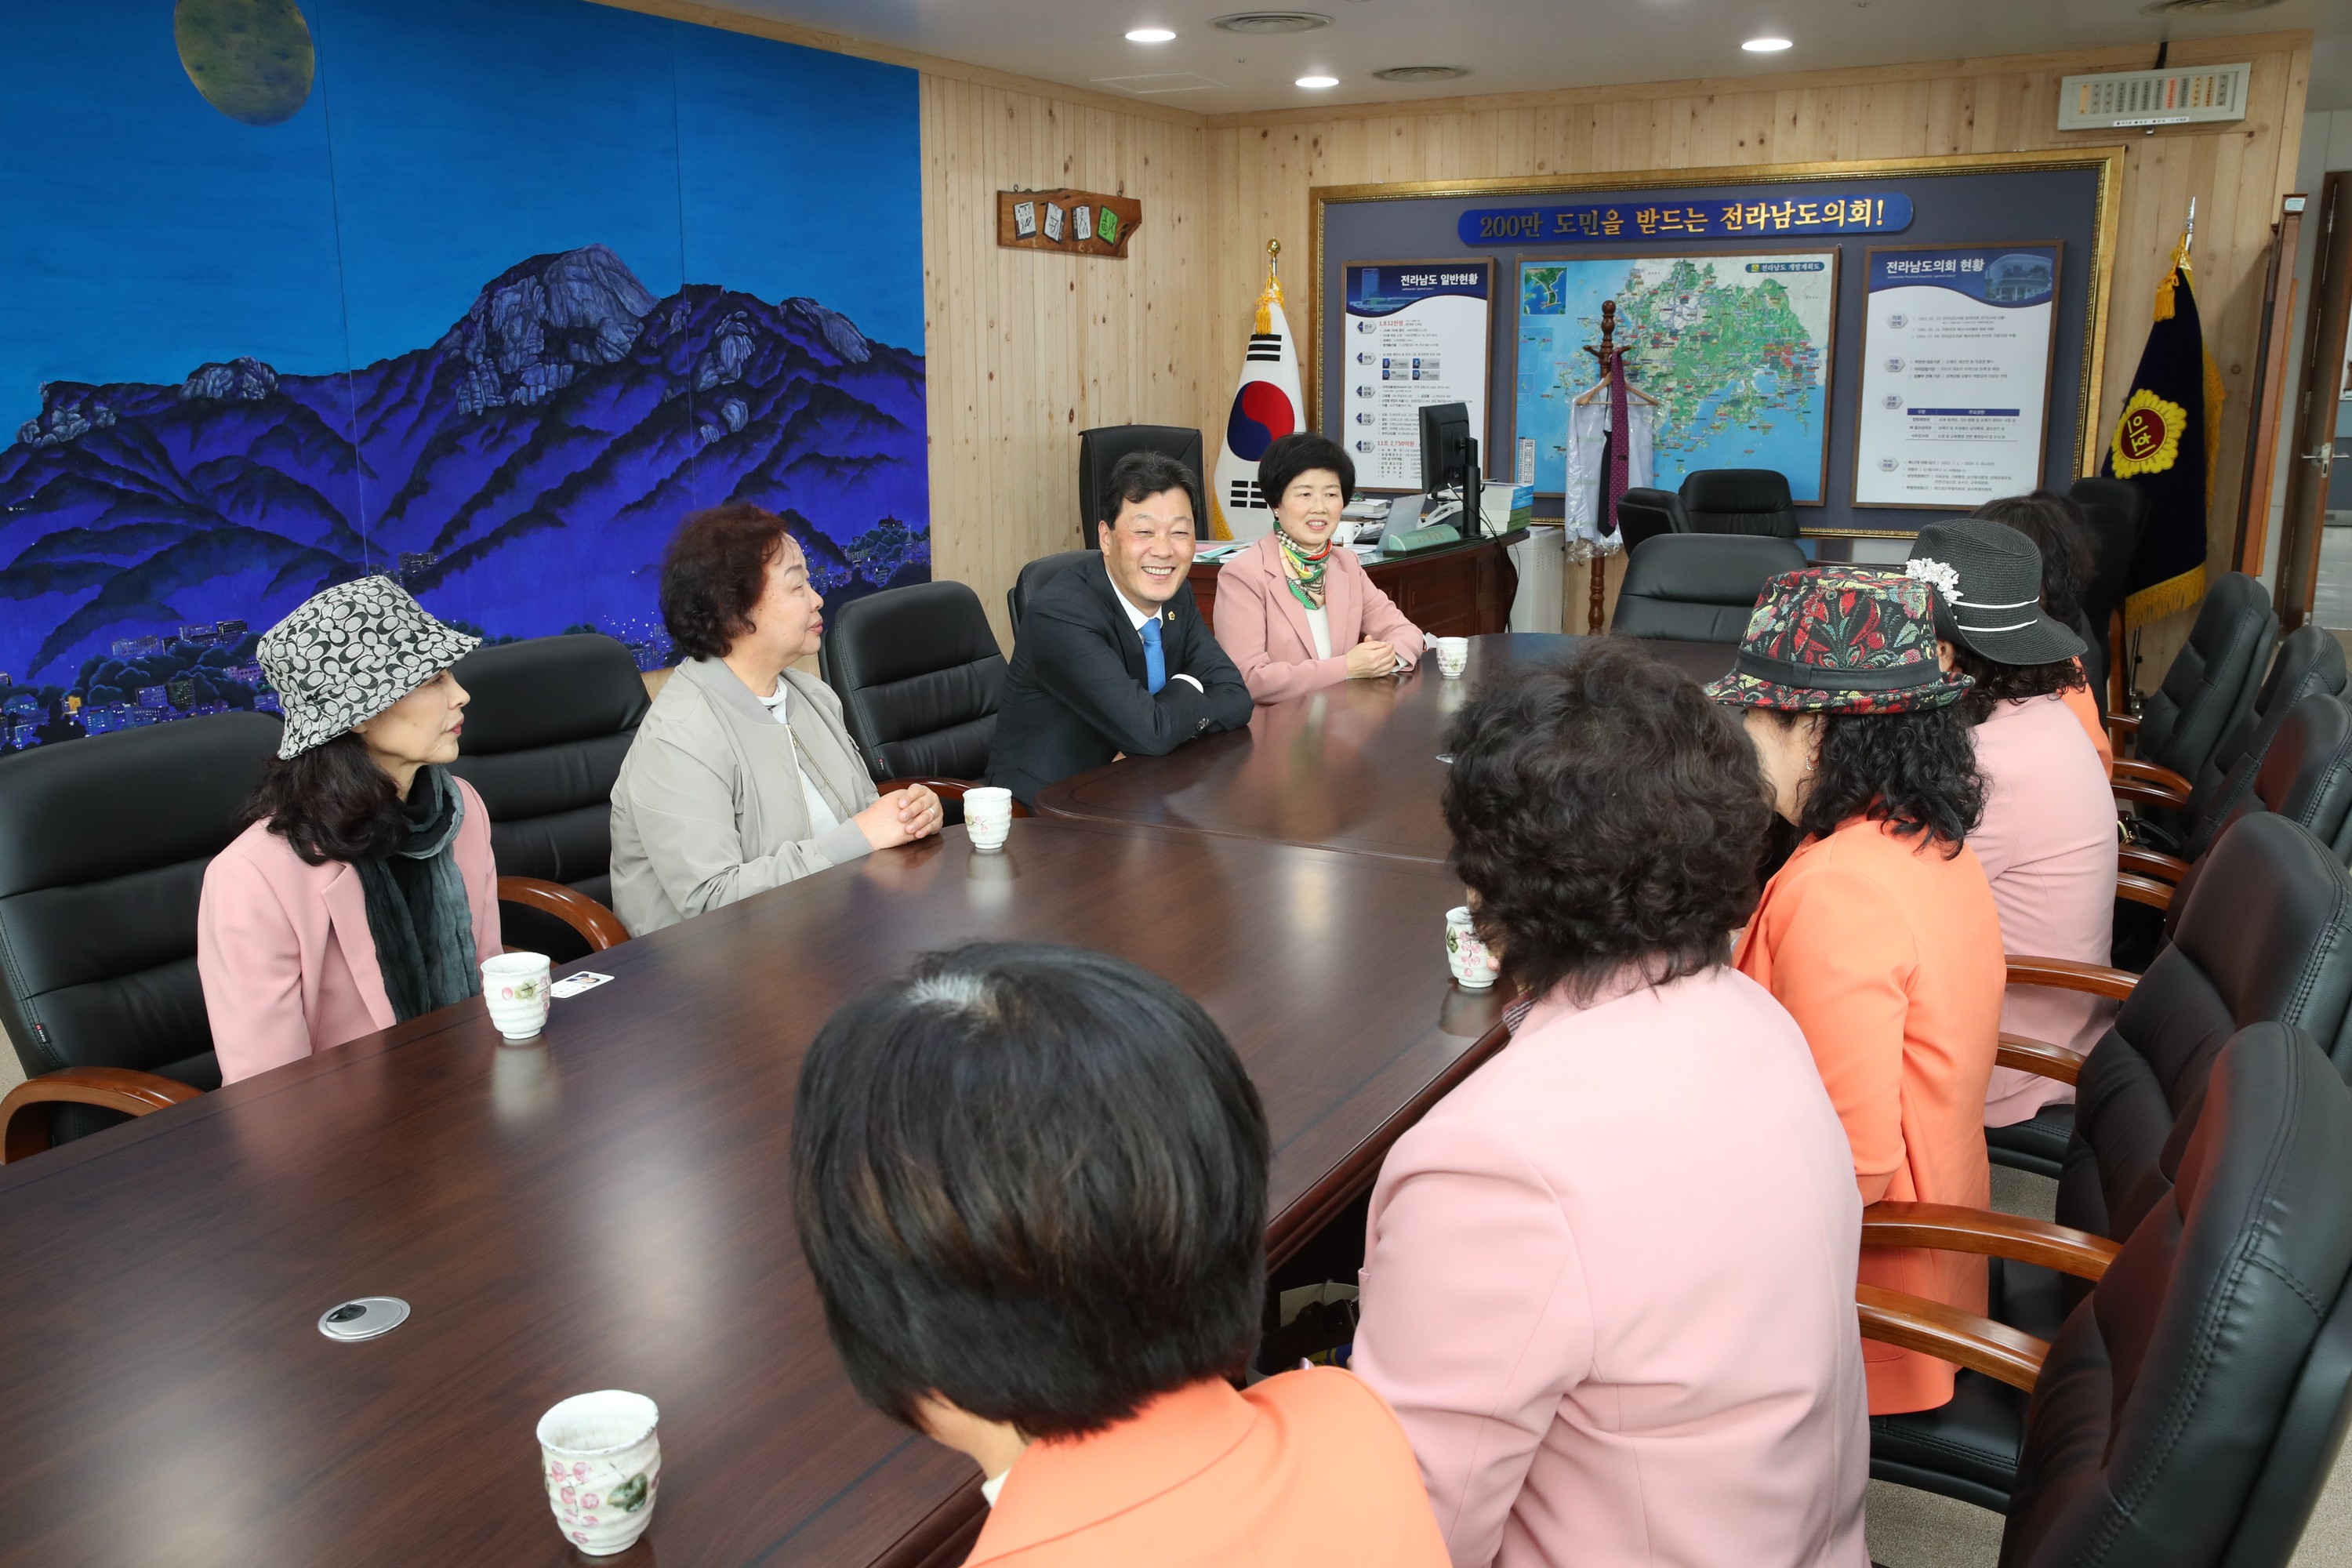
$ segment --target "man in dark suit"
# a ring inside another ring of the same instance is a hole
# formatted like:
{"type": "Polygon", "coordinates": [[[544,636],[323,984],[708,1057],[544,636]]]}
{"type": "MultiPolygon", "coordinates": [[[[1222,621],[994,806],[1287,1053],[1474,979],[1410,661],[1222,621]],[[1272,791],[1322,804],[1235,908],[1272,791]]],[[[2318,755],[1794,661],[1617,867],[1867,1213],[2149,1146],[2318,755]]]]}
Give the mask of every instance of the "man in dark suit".
{"type": "Polygon", "coordinates": [[[1098,521],[1101,563],[1082,562],[1037,588],[1024,609],[992,746],[989,779],[1028,805],[1045,785],[1127,755],[1160,755],[1200,735],[1245,726],[1253,710],[1249,690],[1202,618],[1188,584],[1200,503],[1197,479],[1185,467],[1162,454],[1139,451],[1122,458],[1111,468],[1103,502],[1114,514],[1098,521]]]}

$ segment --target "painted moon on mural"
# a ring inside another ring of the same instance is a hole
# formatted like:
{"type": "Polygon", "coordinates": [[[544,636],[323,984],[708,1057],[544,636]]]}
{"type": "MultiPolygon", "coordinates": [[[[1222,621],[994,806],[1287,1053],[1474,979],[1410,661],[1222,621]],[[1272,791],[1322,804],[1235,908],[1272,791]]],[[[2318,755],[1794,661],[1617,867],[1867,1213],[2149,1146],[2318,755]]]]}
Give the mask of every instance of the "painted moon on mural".
{"type": "Polygon", "coordinates": [[[179,57],[191,81],[208,102],[228,118],[255,127],[277,124],[292,117],[306,102],[313,81],[315,58],[312,38],[304,16],[295,0],[178,0],[173,11],[173,31],[179,57]]]}

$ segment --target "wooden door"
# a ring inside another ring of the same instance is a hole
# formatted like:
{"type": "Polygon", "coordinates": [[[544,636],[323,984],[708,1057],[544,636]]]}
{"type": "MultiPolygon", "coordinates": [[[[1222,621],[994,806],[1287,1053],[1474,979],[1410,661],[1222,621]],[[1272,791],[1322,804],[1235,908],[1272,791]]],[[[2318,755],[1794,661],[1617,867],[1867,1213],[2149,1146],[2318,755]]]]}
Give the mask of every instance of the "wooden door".
{"type": "Polygon", "coordinates": [[[2335,427],[2345,373],[2347,324],[2352,324],[2352,172],[2326,174],[2315,216],[2318,233],[2311,290],[2313,305],[2307,326],[2293,434],[2293,459],[2288,466],[2279,567],[2273,604],[2285,630],[2300,626],[2310,616],[2316,590],[2330,474],[2335,458],[2335,427]]]}

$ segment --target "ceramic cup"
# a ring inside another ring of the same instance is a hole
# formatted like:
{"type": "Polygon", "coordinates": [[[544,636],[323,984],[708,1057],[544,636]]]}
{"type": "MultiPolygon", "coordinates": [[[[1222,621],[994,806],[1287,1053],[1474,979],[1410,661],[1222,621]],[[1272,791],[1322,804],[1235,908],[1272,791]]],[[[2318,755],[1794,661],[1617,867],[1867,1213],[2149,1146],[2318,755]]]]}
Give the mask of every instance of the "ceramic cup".
{"type": "Polygon", "coordinates": [[[607,1556],[628,1549],[647,1528],[656,1499],[660,1466],[656,1405],[644,1394],[611,1390],[576,1395],[561,1402],[541,1417],[536,1433],[541,1448],[541,1473],[555,1517],[567,1540],[588,1556],[607,1556]]]}
{"type": "Polygon", "coordinates": [[[1485,942],[1475,933],[1469,908],[1460,905],[1447,912],[1445,942],[1448,963],[1456,984],[1467,990],[1483,990],[1494,985],[1497,974],[1485,942]]]}
{"type": "Polygon", "coordinates": [[[1461,637],[1439,637],[1430,639],[1436,654],[1440,672],[1444,679],[1450,680],[1461,678],[1466,664],[1468,638],[1461,637]]]}
{"type": "Polygon", "coordinates": [[[542,1031],[551,1005],[551,962],[546,955],[524,952],[509,952],[481,963],[483,992],[492,1020],[507,1041],[535,1039],[542,1031]]]}
{"type": "Polygon", "coordinates": [[[999,850],[1006,841],[1011,819],[1012,797],[1008,789],[995,786],[981,786],[968,789],[963,797],[964,823],[974,848],[985,851],[999,850]]]}

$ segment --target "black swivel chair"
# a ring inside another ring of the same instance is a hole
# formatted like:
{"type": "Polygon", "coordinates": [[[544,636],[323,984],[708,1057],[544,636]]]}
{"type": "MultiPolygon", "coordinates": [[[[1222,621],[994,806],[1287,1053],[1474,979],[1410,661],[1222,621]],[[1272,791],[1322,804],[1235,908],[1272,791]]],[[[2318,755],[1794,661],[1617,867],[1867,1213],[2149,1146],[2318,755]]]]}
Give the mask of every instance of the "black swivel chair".
{"type": "Polygon", "coordinates": [[[2222,742],[2251,710],[2278,640],[2279,624],[2266,590],[2245,574],[2232,572],[2221,577],[2207,593],[2187,640],[2174,658],[2158,690],[2147,697],[2137,720],[2110,714],[2109,728],[2137,738],[2136,757],[2194,782],[2222,742]]]}
{"type": "Polygon", "coordinates": [[[1617,530],[1624,549],[1630,552],[1652,538],[1672,533],[1688,533],[1692,531],[1679,498],[1675,492],[1653,488],[1629,488],[1620,499],[1616,513],[1617,530]]]}
{"type": "Polygon", "coordinates": [[[1016,642],[1024,608],[1030,597],[1047,582],[1072,567],[1086,563],[1099,571],[1099,551],[1081,550],[1049,554],[1026,563],[1017,574],[1015,582],[1007,592],[1007,607],[1016,642]]]}
{"type": "Polygon", "coordinates": [[[840,605],[826,622],[823,648],[826,680],[842,700],[845,724],[875,779],[886,790],[909,781],[924,782],[940,794],[952,819],[961,819],[960,799],[966,784],[984,777],[1007,666],[976,594],[961,582],[936,581],[869,595],[840,605]]]}
{"type": "Polygon", "coordinates": [[[1804,553],[1792,542],[1782,539],[1685,534],[1651,538],[1631,552],[1612,628],[1626,636],[1735,645],[1740,640],[1765,585],[1774,577],[1806,566],[1804,553]]]}
{"type": "MultiPolygon", "coordinates": [[[[2291,1026],[2264,1023],[2242,1031],[2216,1054],[2200,1117],[2179,1158],[2179,1178],[2119,1247],[2057,1226],[1961,1210],[1922,1217],[1915,1205],[1876,1205],[1864,1219],[1864,1245],[1917,1245],[2053,1262],[2093,1286],[2048,1342],[1893,1291],[1861,1291],[1864,1337],[1930,1352],[2003,1382],[2023,1413],[2010,1433],[2017,1458],[2011,1483],[1977,1500],[2007,1513],[2000,1563],[2014,1568],[2284,1568],[2342,1447],[2352,1362],[2352,1096],[2311,1040],[2291,1026]]],[[[1920,1482],[1879,1471],[1883,1478],[1948,1492],[1932,1474],[1920,1482]]]]}
{"type": "Polygon", "coordinates": [[[624,645],[602,634],[576,633],[482,647],[460,661],[453,673],[470,696],[459,757],[451,769],[480,793],[490,818],[504,945],[568,962],[627,940],[628,932],[610,909],[610,794],[649,700],[633,658],[624,645]]]}
{"type": "Polygon", "coordinates": [[[1792,540],[1800,536],[1798,519],[1786,477],[1775,470],[1747,468],[1696,470],[1685,477],[1678,495],[1691,531],[1701,533],[1763,535],[1792,540]]]}
{"type": "Polygon", "coordinates": [[[0,1100],[0,1159],[12,1160],[191,1098],[221,1083],[196,964],[198,908],[205,866],[247,826],[243,808],[280,742],[281,721],[266,712],[230,712],[44,747],[0,759],[0,1016],[28,1079],[0,1100]]]}
{"type": "Polygon", "coordinates": [[[2089,531],[2093,562],[2092,574],[2079,595],[2085,619],[2102,647],[2107,643],[2112,616],[2122,607],[2129,570],[2146,525],[2147,501],[2139,488],[2125,480],[2095,476],[2075,479],[2066,492],[2083,510],[2089,531]]]}
{"type": "Polygon", "coordinates": [[[1110,470],[1120,458],[1134,451],[1156,451],[1175,458],[1205,484],[1202,435],[1195,428],[1132,424],[1094,428],[1081,432],[1078,472],[1079,532],[1086,547],[1098,548],[1097,525],[1106,512],[1102,503],[1110,470]]]}

